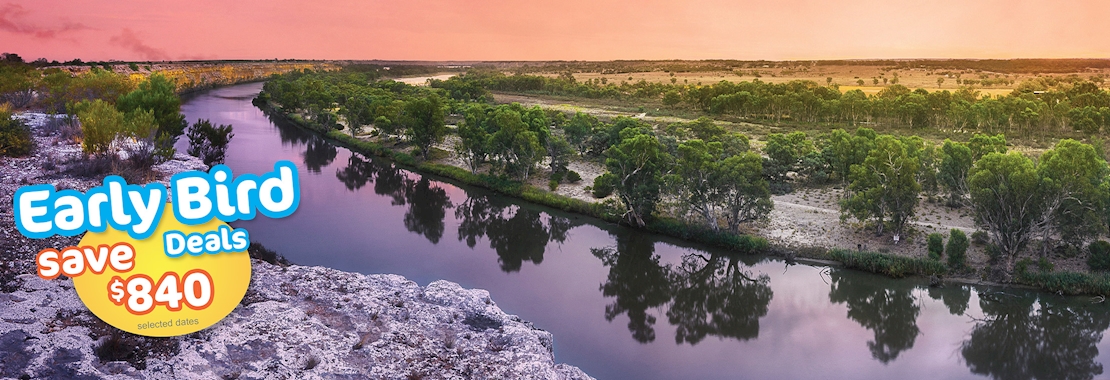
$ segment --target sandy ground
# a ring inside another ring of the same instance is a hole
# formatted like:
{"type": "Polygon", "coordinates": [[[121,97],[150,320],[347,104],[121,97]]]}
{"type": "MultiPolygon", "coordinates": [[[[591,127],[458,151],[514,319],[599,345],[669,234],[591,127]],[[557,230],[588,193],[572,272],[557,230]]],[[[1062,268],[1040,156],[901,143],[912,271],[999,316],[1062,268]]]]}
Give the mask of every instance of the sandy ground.
{"type": "MultiPolygon", "coordinates": [[[[875,230],[852,218],[841,221],[838,202],[843,196],[843,190],[829,187],[813,189],[807,188],[799,189],[790,194],[773,196],[774,208],[766,222],[750,227],[755,234],[765,237],[779,245],[791,247],[814,247],[856,249],[894,253],[907,256],[923,257],[926,251],[926,236],[931,233],[940,233],[946,237],[951,229],[960,229],[968,235],[976,231],[969,208],[950,208],[940,203],[932,203],[922,197],[917,209],[916,217],[898,243],[893,242],[893,235],[889,233],[876,237],[875,230]]],[[[972,246],[968,253],[970,262],[987,261],[980,247],[972,246]]]]}

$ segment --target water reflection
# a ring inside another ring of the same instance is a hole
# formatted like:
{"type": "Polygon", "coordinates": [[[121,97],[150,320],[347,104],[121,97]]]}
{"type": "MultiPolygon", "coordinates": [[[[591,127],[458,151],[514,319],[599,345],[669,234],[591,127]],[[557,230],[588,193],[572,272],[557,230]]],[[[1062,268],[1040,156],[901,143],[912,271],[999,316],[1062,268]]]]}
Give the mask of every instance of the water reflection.
{"type": "Polygon", "coordinates": [[[1003,293],[985,293],[980,295],[980,306],[984,314],[983,319],[977,321],[968,339],[962,343],[960,352],[972,373],[989,376],[996,379],[1090,379],[1103,373],[1103,365],[1095,361],[1099,352],[1097,345],[1102,339],[1103,333],[1110,325],[1110,316],[1105,309],[1074,303],[1059,297],[1044,295],[1040,297],[1011,295],[1003,293]]]}
{"type": "Polygon", "coordinates": [[[941,301],[952,315],[964,315],[969,306],[971,295],[971,291],[970,287],[964,286],[951,286],[949,287],[930,287],[928,291],[928,296],[932,299],[941,301]]]}
{"type": "Polygon", "coordinates": [[[355,191],[373,181],[375,194],[389,196],[392,200],[392,205],[409,205],[402,221],[407,230],[423,236],[435,245],[442,238],[445,228],[446,209],[453,206],[445,190],[425,177],[419,175],[416,180],[409,177],[406,173],[391,163],[367,159],[357,154],[352,154],[349,158],[346,166],[337,170],[336,177],[348,190],[355,191]]]}
{"type": "Polygon", "coordinates": [[[875,277],[853,273],[840,269],[830,269],[831,287],[829,298],[832,303],[846,303],[848,308],[847,316],[865,328],[873,331],[875,337],[867,343],[872,357],[884,364],[888,363],[896,359],[900,353],[913,347],[915,341],[920,332],[916,322],[920,309],[913,294],[916,285],[908,281],[875,281],[875,277]]]}
{"type": "Polygon", "coordinates": [[[505,272],[519,271],[526,260],[536,264],[542,263],[546,247],[549,241],[564,242],[570,229],[581,224],[565,217],[554,215],[547,215],[537,210],[515,206],[505,200],[484,195],[468,193],[467,199],[455,208],[455,218],[459,220],[458,235],[459,241],[464,241],[472,249],[483,236],[489,239],[489,246],[497,252],[500,268],[505,272]]]}
{"type": "Polygon", "coordinates": [[[615,247],[595,248],[590,251],[610,268],[606,282],[600,286],[604,296],[616,298],[605,308],[605,318],[610,321],[623,313],[629,317],[628,328],[635,340],[642,343],[652,342],[656,338],[654,325],[658,319],[650,310],[668,305],[666,313],[669,322],[676,327],[675,342],[695,345],[709,335],[740,340],[758,338],[760,318],[766,316],[773,293],[769,285],[770,279],[766,274],[753,275],[744,269],[755,264],[756,258],[743,256],[727,256],[720,252],[711,253],[694,251],[686,253],[678,266],[661,264],[654,250],[655,239],[648,235],[625,229],[612,232],[616,240],[615,247]]]}

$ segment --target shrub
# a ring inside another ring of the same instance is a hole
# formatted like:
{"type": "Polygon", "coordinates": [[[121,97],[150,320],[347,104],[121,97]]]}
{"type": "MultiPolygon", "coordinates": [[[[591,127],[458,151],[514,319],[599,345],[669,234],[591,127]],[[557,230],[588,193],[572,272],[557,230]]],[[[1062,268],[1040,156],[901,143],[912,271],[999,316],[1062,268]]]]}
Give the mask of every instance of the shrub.
{"type": "Polygon", "coordinates": [[[576,183],[582,180],[580,174],[572,170],[571,170],[567,172],[566,177],[567,181],[571,183],[576,183]]]}
{"type": "Polygon", "coordinates": [[[927,236],[927,249],[929,257],[935,260],[940,260],[943,255],[944,247],[943,236],[938,233],[932,233],[927,236]]]}
{"type": "Polygon", "coordinates": [[[552,182],[553,180],[556,184],[562,181],[564,177],[565,172],[563,171],[555,171],[551,173],[550,178],[552,182]]]}
{"type": "MultiPolygon", "coordinates": [[[[1037,287],[1043,290],[1071,295],[1084,294],[1101,295],[1105,296],[1110,295],[1110,277],[1105,274],[1091,274],[1071,272],[1036,272],[1022,271],[1017,273],[1016,281],[1023,284],[1037,287]]],[[[1027,266],[1032,260],[1025,259],[1027,266]]]]}
{"type": "Polygon", "coordinates": [[[83,136],[82,145],[83,151],[87,154],[105,154],[109,152],[112,143],[120,132],[124,130],[124,115],[111,104],[99,99],[91,101],[83,101],[77,104],[77,114],[80,121],[83,136]]]}
{"type": "Polygon", "coordinates": [[[210,166],[223,162],[225,156],[228,143],[233,136],[233,129],[231,125],[225,125],[213,126],[209,120],[197,120],[199,121],[189,128],[187,135],[189,142],[188,154],[202,159],[205,164],[210,166]]]}
{"type": "Polygon", "coordinates": [[[11,113],[4,107],[0,106],[0,156],[18,157],[27,155],[31,152],[33,144],[30,131],[20,120],[13,119],[11,113]]]}
{"type": "Polygon", "coordinates": [[[966,253],[969,243],[966,235],[961,230],[955,229],[951,229],[948,242],[945,249],[948,255],[947,260],[948,266],[953,269],[966,268],[966,253]]]}
{"type": "Polygon", "coordinates": [[[1087,263],[1090,269],[1094,271],[1106,271],[1110,270],[1110,243],[1100,240],[1091,243],[1088,247],[1089,255],[1087,263]]]}
{"type": "Polygon", "coordinates": [[[943,274],[947,271],[944,265],[934,260],[915,258],[872,252],[858,252],[840,249],[834,249],[829,252],[829,257],[842,263],[848,268],[858,269],[881,274],[897,278],[904,277],[908,275],[932,275],[943,274]]]}
{"type": "Polygon", "coordinates": [[[1054,264],[1050,262],[1046,257],[1041,257],[1037,262],[1038,269],[1042,272],[1052,272],[1054,269],[1054,264]]]}
{"type": "Polygon", "coordinates": [[[595,178],[592,188],[592,195],[596,198],[605,198],[612,194],[614,187],[615,176],[610,173],[606,173],[595,178]]]}
{"type": "Polygon", "coordinates": [[[980,230],[972,233],[971,238],[972,243],[978,246],[986,245],[988,241],[988,236],[986,232],[980,230]]]}
{"type": "Polygon", "coordinates": [[[551,179],[548,184],[548,187],[550,191],[555,191],[557,188],[559,183],[560,182],[554,179],[551,179]]]}

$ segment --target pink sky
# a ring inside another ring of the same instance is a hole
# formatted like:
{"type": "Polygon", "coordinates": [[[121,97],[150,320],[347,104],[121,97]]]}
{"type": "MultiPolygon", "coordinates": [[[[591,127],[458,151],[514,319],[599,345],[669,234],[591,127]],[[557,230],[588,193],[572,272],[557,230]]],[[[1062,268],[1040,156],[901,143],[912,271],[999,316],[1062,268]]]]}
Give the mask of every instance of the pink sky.
{"type": "Polygon", "coordinates": [[[737,1],[710,0],[658,1],[567,0],[563,1],[363,0],[156,0],[0,1],[0,51],[18,53],[26,59],[141,60],[302,58],[306,59],[511,60],[712,59],[968,58],[1071,57],[1110,58],[1110,41],[1106,19],[1110,12],[1110,1],[945,0],[939,1],[858,0],[844,1],[775,0],[737,1]]]}

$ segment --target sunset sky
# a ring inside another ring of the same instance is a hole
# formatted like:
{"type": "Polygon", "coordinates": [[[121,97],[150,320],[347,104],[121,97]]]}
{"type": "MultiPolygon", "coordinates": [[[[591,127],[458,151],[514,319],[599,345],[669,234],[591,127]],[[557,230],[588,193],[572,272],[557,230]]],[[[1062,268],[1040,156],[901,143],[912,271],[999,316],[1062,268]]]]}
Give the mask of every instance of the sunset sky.
{"type": "Polygon", "coordinates": [[[143,60],[296,58],[303,59],[513,60],[712,59],[1003,58],[1110,58],[1110,31],[1107,27],[1110,1],[945,0],[941,1],[855,0],[843,1],[776,0],[740,1],[704,0],[672,1],[648,0],[630,1],[592,0],[541,1],[382,0],[188,0],[94,0],[72,1],[52,0],[0,1],[0,51],[18,53],[26,59],[143,60]]]}

